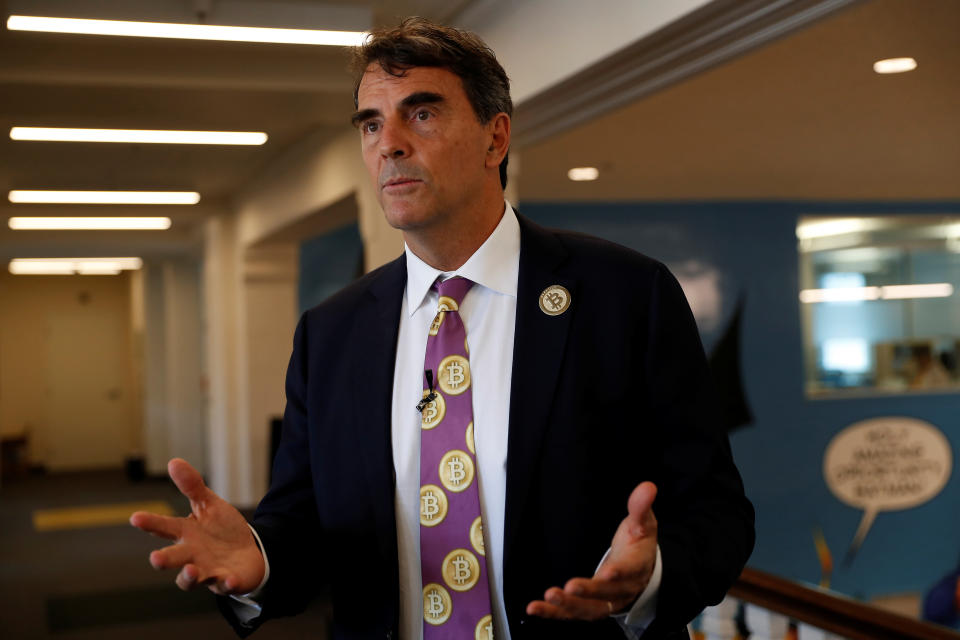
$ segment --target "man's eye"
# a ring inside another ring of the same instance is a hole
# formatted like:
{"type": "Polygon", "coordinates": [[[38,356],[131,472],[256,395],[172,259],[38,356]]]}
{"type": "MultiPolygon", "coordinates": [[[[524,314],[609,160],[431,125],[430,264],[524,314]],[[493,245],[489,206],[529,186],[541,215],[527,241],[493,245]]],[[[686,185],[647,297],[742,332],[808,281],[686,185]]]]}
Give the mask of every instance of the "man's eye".
{"type": "Polygon", "coordinates": [[[379,123],[373,121],[369,121],[361,124],[362,131],[365,133],[375,133],[379,128],[379,123]]]}
{"type": "Polygon", "coordinates": [[[415,114],[415,118],[420,121],[425,121],[429,119],[431,115],[429,111],[423,110],[424,111],[419,111],[415,114]]]}

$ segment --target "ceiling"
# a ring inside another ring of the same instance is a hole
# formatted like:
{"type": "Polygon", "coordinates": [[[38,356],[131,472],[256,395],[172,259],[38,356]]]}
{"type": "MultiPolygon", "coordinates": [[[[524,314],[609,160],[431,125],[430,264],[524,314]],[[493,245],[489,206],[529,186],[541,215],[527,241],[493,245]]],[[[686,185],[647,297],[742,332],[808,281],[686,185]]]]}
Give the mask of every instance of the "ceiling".
{"type": "MultiPolygon", "coordinates": [[[[618,200],[678,198],[960,198],[960,40],[960,3],[955,0],[872,0],[842,11],[804,30],[576,128],[518,150],[520,195],[523,200],[618,200]],[[905,55],[918,58],[918,70],[897,76],[878,76],[870,70],[874,59],[905,55]],[[593,183],[572,183],[565,178],[568,167],[599,166],[602,177],[593,183]]],[[[173,216],[174,230],[151,236],[155,251],[187,250],[196,243],[197,221],[228,204],[233,194],[296,141],[308,136],[331,137],[344,129],[353,106],[344,53],[337,48],[78,36],[16,32],[0,31],[0,189],[62,189],[199,190],[204,198],[198,207],[139,207],[135,213],[173,216]],[[15,142],[5,134],[12,125],[267,131],[270,140],[263,147],[239,147],[15,142]]],[[[398,15],[421,14],[444,22],[476,0],[342,0],[336,4],[371,10],[374,24],[394,24],[398,15]]],[[[1,225],[0,256],[78,249],[93,233],[11,232],[1,225]],[[26,249],[17,233],[46,234],[26,249]]],[[[0,216],[62,214],[58,207],[10,204],[0,202],[0,216]]],[[[118,247],[143,240],[144,233],[109,232],[118,247]]],[[[14,0],[0,1],[5,16],[14,0]]]]}
{"type": "Polygon", "coordinates": [[[960,191],[960,3],[955,0],[873,0],[845,9],[814,25],[697,76],[520,152],[519,191],[523,200],[754,199],[959,199],[960,191]],[[906,74],[878,75],[871,70],[874,60],[903,56],[915,57],[919,68],[906,74]],[[597,166],[601,177],[593,183],[567,181],[566,171],[573,166],[597,166]]]}

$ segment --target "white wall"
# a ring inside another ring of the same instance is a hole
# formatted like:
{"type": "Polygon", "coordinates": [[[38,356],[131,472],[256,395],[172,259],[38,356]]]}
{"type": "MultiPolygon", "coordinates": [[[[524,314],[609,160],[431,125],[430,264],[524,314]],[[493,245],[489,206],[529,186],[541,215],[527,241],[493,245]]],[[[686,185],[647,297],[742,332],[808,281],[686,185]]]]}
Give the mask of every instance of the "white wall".
{"type": "Polygon", "coordinates": [[[59,471],[122,466],[125,456],[139,446],[141,425],[132,373],[130,294],[128,276],[16,276],[0,271],[0,434],[9,436],[29,432],[31,462],[59,471]]]}

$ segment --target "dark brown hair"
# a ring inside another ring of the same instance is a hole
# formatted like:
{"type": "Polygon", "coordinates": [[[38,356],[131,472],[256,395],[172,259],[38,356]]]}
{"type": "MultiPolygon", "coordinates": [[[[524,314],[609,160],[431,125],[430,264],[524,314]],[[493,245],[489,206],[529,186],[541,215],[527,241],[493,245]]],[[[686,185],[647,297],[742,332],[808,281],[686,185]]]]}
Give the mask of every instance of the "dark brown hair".
{"type": "MultiPolygon", "coordinates": [[[[408,69],[415,67],[437,67],[449,70],[460,78],[467,98],[481,123],[486,124],[496,115],[502,112],[512,116],[512,102],[510,96],[509,79],[490,48],[476,35],[467,31],[435,24],[418,17],[404,19],[398,27],[374,29],[363,45],[354,51],[351,67],[355,75],[354,102],[358,105],[358,89],[364,73],[370,64],[377,63],[387,73],[401,78],[408,69]]],[[[499,166],[501,185],[506,186],[507,153],[499,166]]]]}

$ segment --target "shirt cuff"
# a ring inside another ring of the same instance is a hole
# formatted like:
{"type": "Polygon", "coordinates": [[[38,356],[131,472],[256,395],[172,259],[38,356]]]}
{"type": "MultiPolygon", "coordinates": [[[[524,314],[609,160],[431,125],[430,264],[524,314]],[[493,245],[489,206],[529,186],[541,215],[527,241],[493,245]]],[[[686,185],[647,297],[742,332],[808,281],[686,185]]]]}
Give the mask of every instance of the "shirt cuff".
{"type": "Polygon", "coordinates": [[[252,591],[246,594],[240,595],[230,595],[232,608],[240,621],[243,625],[247,625],[261,614],[262,609],[261,604],[255,600],[261,595],[270,575],[270,571],[269,562],[262,543],[255,529],[248,524],[264,560],[265,569],[263,578],[257,587],[252,591]]]}
{"type": "MultiPolygon", "coordinates": [[[[662,578],[662,558],[659,545],[657,545],[654,570],[648,583],[637,599],[628,611],[609,616],[618,622],[628,638],[639,638],[656,616],[657,598],[662,578]]],[[[603,564],[610,552],[609,548],[597,569],[603,564]]]]}

